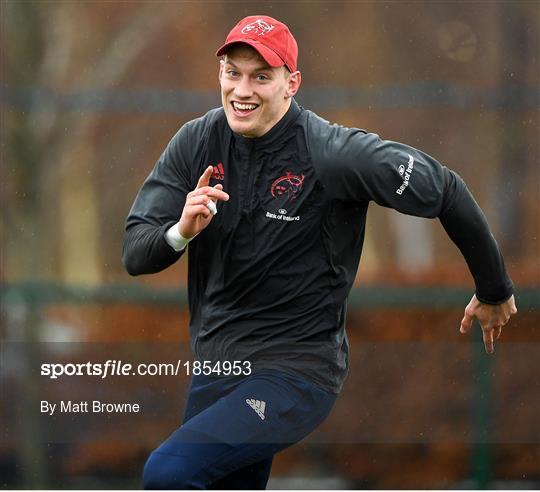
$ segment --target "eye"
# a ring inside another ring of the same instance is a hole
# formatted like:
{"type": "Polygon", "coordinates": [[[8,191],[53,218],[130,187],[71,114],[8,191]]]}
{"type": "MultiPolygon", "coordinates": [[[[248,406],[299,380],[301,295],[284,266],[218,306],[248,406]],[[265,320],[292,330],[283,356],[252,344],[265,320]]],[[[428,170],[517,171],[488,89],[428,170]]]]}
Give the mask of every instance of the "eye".
{"type": "Polygon", "coordinates": [[[231,77],[235,77],[239,75],[235,70],[230,69],[229,71],[228,69],[226,73],[231,77]]]}
{"type": "Polygon", "coordinates": [[[269,80],[269,77],[267,75],[263,74],[258,74],[260,75],[256,75],[258,76],[256,77],[258,81],[265,81],[269,80]]]}

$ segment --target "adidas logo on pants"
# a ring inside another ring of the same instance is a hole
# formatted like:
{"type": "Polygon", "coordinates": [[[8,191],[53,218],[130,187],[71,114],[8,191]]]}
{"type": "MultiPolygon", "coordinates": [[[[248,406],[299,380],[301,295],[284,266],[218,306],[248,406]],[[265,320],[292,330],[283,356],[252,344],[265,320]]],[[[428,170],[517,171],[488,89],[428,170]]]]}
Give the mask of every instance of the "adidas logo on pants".
{"type": "Polygon", "coordinates": [[[266,403],[263,401],[252,399],[246,399],[246,403],[253,408],[262,420],[266,419],[265,418],[264,412],[266,407],[266,403]]]}

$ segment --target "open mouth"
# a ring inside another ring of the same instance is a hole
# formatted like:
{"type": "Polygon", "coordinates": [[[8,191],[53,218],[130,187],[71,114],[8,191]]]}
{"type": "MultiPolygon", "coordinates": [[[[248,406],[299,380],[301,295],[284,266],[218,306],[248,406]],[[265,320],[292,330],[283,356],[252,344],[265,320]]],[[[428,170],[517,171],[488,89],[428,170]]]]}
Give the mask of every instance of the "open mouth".
{"type": "Polygon", "coordinates": [[[253,103],[241,103],[234,100],[231,104],[233,108],[234,114],[240,117],[244,117],[248,116],[254,112],[260,105],[253,103]]]}

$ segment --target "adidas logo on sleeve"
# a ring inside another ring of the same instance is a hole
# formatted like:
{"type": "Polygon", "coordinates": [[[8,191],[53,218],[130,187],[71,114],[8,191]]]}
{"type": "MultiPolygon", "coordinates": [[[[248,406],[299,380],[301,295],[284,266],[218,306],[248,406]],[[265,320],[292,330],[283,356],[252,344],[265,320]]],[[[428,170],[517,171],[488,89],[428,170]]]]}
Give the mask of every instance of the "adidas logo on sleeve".
{"type": "Polygon", "coordinates": [[[265,415],[264,414],[266,406],[266,402],[260,400],[250,399],[246,399],[246,403],[256,412],[259,417],[263,420],[265,419],[265,415]]]}

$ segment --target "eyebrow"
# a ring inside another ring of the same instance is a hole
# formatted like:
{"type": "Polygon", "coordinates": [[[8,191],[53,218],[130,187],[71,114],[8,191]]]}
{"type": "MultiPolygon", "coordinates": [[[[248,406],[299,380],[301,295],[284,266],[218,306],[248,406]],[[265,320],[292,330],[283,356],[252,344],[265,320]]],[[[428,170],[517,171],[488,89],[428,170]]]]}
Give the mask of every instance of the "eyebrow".
{"type": "MultiPolygon", "coordinates": [[[[264,64],[266,65],[261,65],[257,67],[256,67],[252,70],[253,72],[262,71],[272,71],[272,67],[268,66],[270,65],[264,64]]],[[[225,63],[232,66],[233,68],[237,68],[238,69],[239,67],[231,61],[229,60],[225,60],[225,63]]]]}

